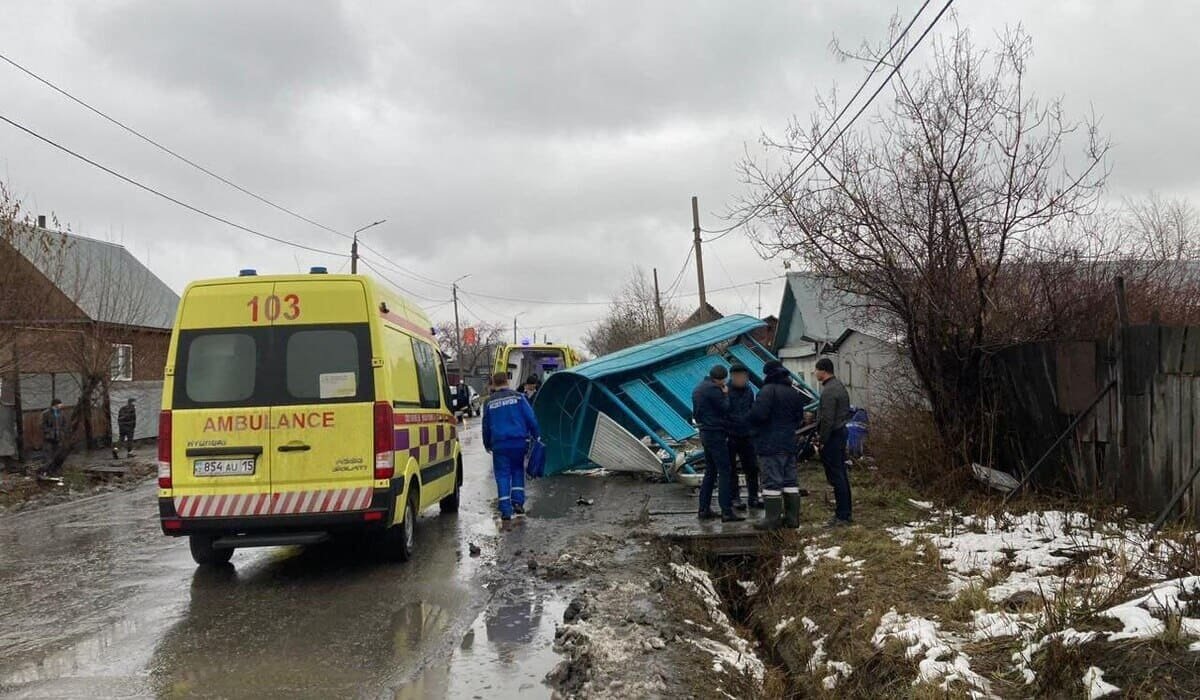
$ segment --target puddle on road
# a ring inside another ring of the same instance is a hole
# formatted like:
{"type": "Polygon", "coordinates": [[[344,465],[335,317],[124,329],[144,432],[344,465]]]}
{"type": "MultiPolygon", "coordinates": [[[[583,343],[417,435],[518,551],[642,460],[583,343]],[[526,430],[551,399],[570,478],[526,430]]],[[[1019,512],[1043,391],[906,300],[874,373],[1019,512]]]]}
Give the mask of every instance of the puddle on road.
{"type": "Polygon", "coordinates": [[[553,649],[557,621],[561,620],[567,602],[542,591],[529,591],[506,599],[500,593],[474,621],[445,664],[433,663],[412,681],[396,689],[393,697],[397,700],[414,700],[430,698],[470,698],[480,700],[498,698],[550,698],[550,689],[543,681],[561,658],[553,649]]]}

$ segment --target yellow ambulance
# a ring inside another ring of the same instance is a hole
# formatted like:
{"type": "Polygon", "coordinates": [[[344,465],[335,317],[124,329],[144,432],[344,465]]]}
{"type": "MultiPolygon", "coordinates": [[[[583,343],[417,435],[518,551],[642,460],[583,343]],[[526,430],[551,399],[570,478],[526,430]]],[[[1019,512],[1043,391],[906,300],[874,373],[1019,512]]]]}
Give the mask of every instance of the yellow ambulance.
{"type": "Polygon", "coordinates": [[[184,291],[170,341],[159,430],[158,457],[159,513],[164,535],[189,537],[192,556],[201,565],[225,564],[237,547],[317,543],[339,533],[366,532],[376,536],[388,554],[404,561],[414,552],[416,514],[438,503],[443,513],[457,512],[463,475],[460,447],[442,360],[426,314],[365,276],[327,274],[324,268],[313,268],[309,275],[260,276],[246,269],[237,277],[194,282],[184,291]]]}
{"type": "Polygon", "coordinates": [[[554,372],[573,367],[580,363],[579,354],[573,347],[563,344],[527,342],[520,344],[503,345],[498,349],[494,366],[494,373],[507,373],[510,389],[519,390],[529,376],[537,376],[540,382],[544,382],[547,377],[554,372]]]}

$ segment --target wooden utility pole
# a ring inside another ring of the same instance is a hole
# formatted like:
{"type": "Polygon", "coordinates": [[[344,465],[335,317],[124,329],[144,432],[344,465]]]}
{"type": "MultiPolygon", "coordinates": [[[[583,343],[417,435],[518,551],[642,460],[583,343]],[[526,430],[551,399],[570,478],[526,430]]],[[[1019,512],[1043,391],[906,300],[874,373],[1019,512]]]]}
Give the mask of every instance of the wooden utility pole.
{"type": "Polygon", "coordinates": [[[653,275],[657,324],[658,325],[659,337],[664,337],[666,333],[664,314],[660,295],[657,268],[653,268],[653,275]]]}
{"type": "Polygon", "coordinates": [[[702,252],[702,243],[698,209],[698,198],[694,195],[691,200],[694,240],[694,251],[696,262],[700,310],[699,317],[702,322],[708,321],[708,306],[706,298],[702,252]]]}

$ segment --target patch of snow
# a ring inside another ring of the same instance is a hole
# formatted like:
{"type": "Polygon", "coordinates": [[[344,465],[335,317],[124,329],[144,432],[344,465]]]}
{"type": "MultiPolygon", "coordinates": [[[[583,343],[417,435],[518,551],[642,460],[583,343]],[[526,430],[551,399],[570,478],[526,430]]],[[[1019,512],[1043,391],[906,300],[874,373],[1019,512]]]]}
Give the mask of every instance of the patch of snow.
{"type": "Polygon", "coordinates": [[[774,636],[777,636],[782,633],[782,631],[795,622],[795,617],[788,617],[783,619],[775,626],[774,631],[774,636]]]}
{"type": "Polygon", "coordinates": [[[1200,642],[1193,642],[1189,647],[1189,651],[1196,652],[1200,652],[1200,642]]]}
{"type": "Polygon", "coordinates": [[[710,619],[724,634],[728,640],[727,644],[708,639],[700,640],[690,640],[694,644],[709,651],[714,657],[714,670],[722,670],[721,666],[727,666],[748,674],[761,684],[765,674],[765,667],[754,651],[752,645],[738,634],[721,608],[720,599],[708,573],[689,564],[670,563],[672,571],[678,580],[689,585],[702,601],[707,609],[710,619]]]}
{"type": "Polygon", "coordinates": [[[949,691],[951,683],[960,682],[967,685],[973,698],[993,698],[990,682],[970,668],[970,657],[958,650],[964,640],[949,634],[942,634],[940,622],[921,617],[899,613],[893,607],[881,618],[879,626],[872,637],[872,643],[878,648],[884,648],[889,640],[896,639],[905,645],[905,656],[910,659],[925,656],[918,662],[919,676],[915,683],[935,683],[940,681],[939,688],[949,691]]]}
{"type": "Polygon", "coordinates": [[[759,587],[754,581],[737,581],[737,583],[745,592],[747,596],[755,596],[759,591],[759,587]]]}
{"type": "Polygon", "coordinates": [[[912,499],[907,499],[910,504],[920,509],[931,511],[934,507],[932,502],[926,501],[920,501],[912,499]]]}
{"type": "Polygon", "coordinates": [[[1015,614],[1004,612],[990,612],[983,610],[977,610],[973,612],[972,633],[972,640],[979,641],[1007,637],[1014,637],[1023,636],[1031,632],[1036,626],[1039,616],[1030,614],[1015,614]]]}
{"type": "Polygon", "coordinates": [[[807,664],[807,670],[811,673],[823,668],[827,657],[826,651],[824,647],[827,636],[822,636],[813,641],[814,650],[807,664]]]}
{"type": "Polygon", "coordinates": [[[1089,700],[1095,700],[1112,694],[1121,692],[1120,688],[1108,683],[1103,680],[1103,671],[1097,667],[1091,666],[1085,673],[1082,679],[1083,684],[1088,694],[1089,700]]]}
{"type": "Polygon", "coordinates": [[[806,616],[801,618],[801,623],[807,633],[814,634],[819,631],[818,625],[811,619],[806,616]]]}
{"type": "Polygon", "coordinates": [[[838,661],[828,661],[826,664],[826,669],[833,672],[826,676],[822,680],[823,687],[827,690],[835,690],[841,679],[850,677],[853,672],[853,668],[849,663],[838,661]]]}
{"type": "Polygon", "coordinates": [[[793,566],[800,561],[801,555],[784,555],[781,560],[780,570],[774,581],[776,585],[780,584],[791,572],[793,566]]]}
{"type": "Polygon", "coordinates": [[[803,550],[805,559],[808,563],[801,571],[801,576],[807,576],[814,572],[816,567],[822,559],[826,559],[838,561],[842,560],[841,547],[836,545],[827,548],[823,548],[817,545],[808,545],[803,550]]]}
{"type": "MultiPolygon", "coordinates": [[[[1123,631],[1109,634],[1108,640],[1113,641],[1125,639],[1143,639],[1157,636],[1165,631],[1165,624],[1155,614],[1162,616],[1172,615],[1181,616],[1189,610],[1190,600],[1200,596],[1200,576],[1189,576],[1159,583],[1144,589],[1145,593],[1134,599],[1103,611],[1100,615],[1121,620],[1123,631]]],[[[1200,634],[1200,618],[1181,617],[1181,630],[1188,634],[1200,634]]]]}

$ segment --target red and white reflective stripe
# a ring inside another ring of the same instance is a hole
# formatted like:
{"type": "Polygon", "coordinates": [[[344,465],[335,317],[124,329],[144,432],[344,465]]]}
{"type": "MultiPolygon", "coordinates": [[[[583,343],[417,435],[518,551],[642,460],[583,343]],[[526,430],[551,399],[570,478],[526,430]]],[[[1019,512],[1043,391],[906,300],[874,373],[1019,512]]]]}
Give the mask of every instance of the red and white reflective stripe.
{"type": "Polygon", "coordinates": [[[364,510],[371,504],[372,487],[365,488],[294,491],[271,494],[254,494],[178,496],[174,499],[177,514],[182,518],[205,517],[240,517],[244,516],[334,512],[364,510]]]}

